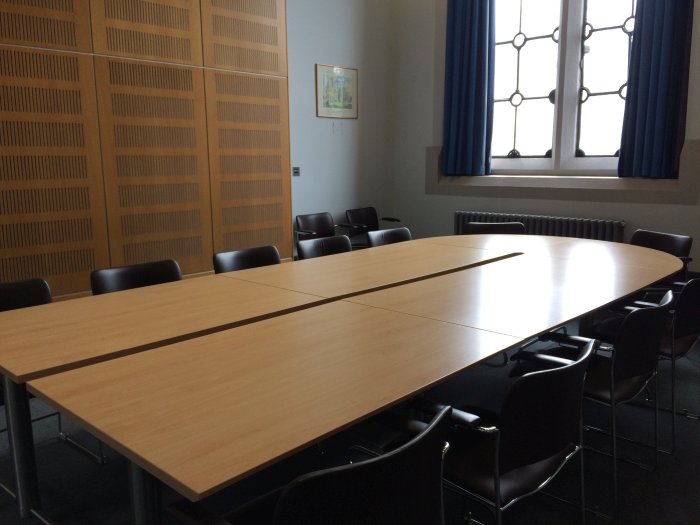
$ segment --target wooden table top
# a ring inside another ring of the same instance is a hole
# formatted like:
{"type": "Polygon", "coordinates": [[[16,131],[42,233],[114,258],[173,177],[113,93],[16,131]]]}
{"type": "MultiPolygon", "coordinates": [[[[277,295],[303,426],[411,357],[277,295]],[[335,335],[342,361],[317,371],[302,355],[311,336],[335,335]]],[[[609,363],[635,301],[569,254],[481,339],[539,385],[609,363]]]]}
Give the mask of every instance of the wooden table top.
{"type": "Polygon", "coordinates": [[[333,255],[331,260],[325,257],[296,261],[292,264],[283,264],[221,274],[228,277],[336,299],[400,284],[486,263],[499,258],[512,255],[517,251],[506,245],[485,249],[480,247],[454,246],[447,244],[430,244],[411,241],[333,255]]]}
{"type": "Polygon", "coordinates": [[[443,321],[524,338],[543,333],[639,290],[641,283],[652,283],[680,269],[682,265],[677,258],[666,254],[648,253],[656,262],[651,267],[618,266],[613,258],[595,256],[564,259],[526,254],[424,281],[353,297],[346,301],[443,321]]]}
{"type": "Polygon", "coordinates": [[[213,275],[208,275],[165,284],[76,299],[29,308],[0,313],[0,331],[3,335],[0,347],[0,372],[19,382],[162,345],[182,337],[192,337],[321,303],[327,301],[320,297],[213,275]]]}
{"type": "Polygon", "coordinates": [[[481,360],[518,342],[517,338],[343,302],[336,302],[280,317],[29,382],[29,389],[73,418],[100,439],[193,501],[211,494],[242,477],[363,418],[412,395],[481,360]]]}
{"type": "MultiPolygon", "coordinates": [[[[621,245],[598,250],[596,242],[544,237],[545,256],[531,248],[542,240],[517,239],[525,254],[479,266],[303,310],[221,332],[31,381],[29,389],[67,414],[125,456],[190,499],[197,500],[297,450],[424,389],[488,357],[567,320],[641,288],[681,268],[680,260],[659,252],[621,245]]],[[[438,246],[439,240],[416,241],[391,252],[410,254],[410,246],[438,246]]],[[[345,254],[319,259],[333,268],[345,254]]],[[[490,253],[510,253],[511,247],[493,249],[490,253]]],[[[497,242],[508,242],[504,235],[497,242]]]]}

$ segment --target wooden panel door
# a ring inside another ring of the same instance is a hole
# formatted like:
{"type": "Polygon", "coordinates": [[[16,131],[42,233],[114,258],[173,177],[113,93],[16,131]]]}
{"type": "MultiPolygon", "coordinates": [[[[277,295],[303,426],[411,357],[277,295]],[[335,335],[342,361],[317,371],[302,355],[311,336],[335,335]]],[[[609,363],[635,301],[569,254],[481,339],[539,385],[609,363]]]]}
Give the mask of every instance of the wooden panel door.
{"type": "Polygon", "coordinates": [[[33,46],[45,48],[86,52],[92,52],[92,43],[89,4],[84,0],[2,0],[0,4],[0,43],[33,46]]]}
{"type": "Polygon", "coordinates": [[[89,289],[89,272],[96,267],[109,264],[94,80],[93,59],[87,55],[68,54],[0,45],[0,282],[37,277],[47,278],[54,294],[65,294],[89,289]]]}
{"type": "Polygon", "coordinates": [[[291,257],[292,249],[288,106],[287,83],[285,78],[260,76],[205,69],[206,81],[214,239],[215,252],[270,244],[276,245],[283,257],[291,257]]]}
{"type": "Polygon", "coordinates": [[[91,12],[95,53],[115,56],[159,60],[176,63],[202,65],[202,53],[201,30],[199,3],[191,0],[91,0],[91,12]]]}
{"type": "Polygon", "coordinates": [[[284,0],[201,0],[202,30],[204,57],[204,65],[210,67],[287,76],[286,4],[284,0]]]}
{"type": "Polygon", "coordinates": [[[96,58],[100,122],[102,138],[108,218],[112,265],[131,264],[167,258],[176,258],[185,274],[212,269],[211,221],[203,75],[201,69],[157,63],[105,58],[96,58]]]}

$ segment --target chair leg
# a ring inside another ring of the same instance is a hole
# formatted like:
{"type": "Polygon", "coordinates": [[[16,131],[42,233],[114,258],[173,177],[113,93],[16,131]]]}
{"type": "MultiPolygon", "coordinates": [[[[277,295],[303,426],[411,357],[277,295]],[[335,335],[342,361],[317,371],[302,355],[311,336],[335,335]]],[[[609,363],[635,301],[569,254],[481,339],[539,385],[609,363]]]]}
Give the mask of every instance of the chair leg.
{"type": "Polygon", "coordinates": [[[675,368],[675,357],[672,357],[671,362],[671,409],[672,407],[671,415],[672,419],[671,423],[672,433],[672,439],[671,454],[675,453],[676,443],[676,416],[675,375],[676,375],[675,368]]]}
{"type": "Polygon", "coordinates": [[[611,404],[611,426],[612,448],[613,474],[613,502],[614,514],[617,514],[618,504],[618,492],[617,469],[617,444],[616,421],[616,416],[615,405],[613,401],[611,404]]]}

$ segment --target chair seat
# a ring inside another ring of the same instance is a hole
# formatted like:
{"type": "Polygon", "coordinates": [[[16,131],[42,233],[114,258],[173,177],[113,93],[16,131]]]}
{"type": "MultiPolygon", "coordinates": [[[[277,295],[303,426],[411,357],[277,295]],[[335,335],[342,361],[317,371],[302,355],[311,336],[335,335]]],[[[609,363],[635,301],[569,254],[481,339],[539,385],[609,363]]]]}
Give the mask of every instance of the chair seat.
{"type": "MultiPolygon", "coordinates": [[[[584,386],[584,396],[607,404],[611,403],[610,381],[612,360],[609,358],[596,355],[592,358],[588,369],[584,386]]],[[[635,376],[635,377],[624,379],[616,382],[615,395],[615,399],[616,403],[626,402],[634,398],[644,387],[650,376],[635,376]]]]}
{"type": "MultiPolygon", "coordinates": [[[[466,444],[463,439],[448,439],[451,447],[445,459],[445,477],[468,491],[486,498],[495,502],[494,466],[493,464],[495,439],[486,436],[475,443],[466,444]]],[[[501,490],[502,506],[506,506],[510,502],[533,492],[542,485],[542,480],[554,476],[565,460],[575,449],[575,444],[548,458],[501,474],[501,490]]]]}

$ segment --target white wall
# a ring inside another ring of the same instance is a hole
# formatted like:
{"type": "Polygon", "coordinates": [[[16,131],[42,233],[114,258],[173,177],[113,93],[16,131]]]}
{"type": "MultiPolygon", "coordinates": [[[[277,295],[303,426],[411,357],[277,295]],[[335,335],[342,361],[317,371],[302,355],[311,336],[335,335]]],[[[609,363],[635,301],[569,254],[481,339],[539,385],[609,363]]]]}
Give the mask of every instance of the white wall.
{"type": "MultiPolygon", "coordinates": [[[[425,191],[425,174],[426,148],[439,143],[441,121],[442,79],[444,68],[440,46],[444,40],[444,28],[439,22],[447,0],[392,0],[397,55],[394,81],[400,87],[399,104],[396,115],[396,139],[393,160],[394,193],[394,210],[417,235],[424,236],[452,233],[453,210],[465,209],[575,216],[607,217],[626,221],[628,234],[638,227],[693,235],[695,242],[694,256],[696,260],[696,267],[700,267],[700,208],[697,204],[689,205],[617,203],[605,203],[577,200],[565,200],[427,195],[425,191]]],[[[691,79],[686,140],[700,139],[700,4],[696,3],[694,21],[695,27],[691,60],[691,79]]],[[[700,166],[695,166],[681,176],[700,177],[700,166]]]]}
{"type": "Polygon", "coordinates": [[[393,112],[394,98],[389,89],[393,72],[389,70],[392,19],[389,2],[373,0],[287,0],[291,159],[292,165],[301,167],[301,177],[292,177],[292,215],[325,211],[333,213],[337,220],[344,219],[344,211],[349,208],[373,205],[383,214],[391,214],[391,181],[392,129],[390,116],[393,112]],[[317,63],[359,68],[359,118],[355,120],[317,118],[315,104],[315,67],[317,63]]]}
{"type": "MultiPolygon", "coordinates": [[[[374,204],[382,213],[398,215],[417,237],[452,233],[453,211],[461,209],[609,218],[626,220],[628,234],[638,227],[693,235],[696,241],[694,269],[700,269],[700,206],[675,204],[605,203],[588,200],[573,200],[427,195],[425,189],[427,148],[440,144],[442,116],[444,22],[445,0],[287,0],[291,147],[292,166],[301,166],[302,176],[292,178],[292,205],[294,214],[329,210],[340,220],[346,208],[374,204]],[[359,67],[359,120],[320,119],[315,116],[314,66],[318,63],[359,67]]],[[[686,139],[700,142],[700,3],[696,3],[686,139]]],[[[700,178],[700,166],[691,166],[681,175],[700,178]]]]}

